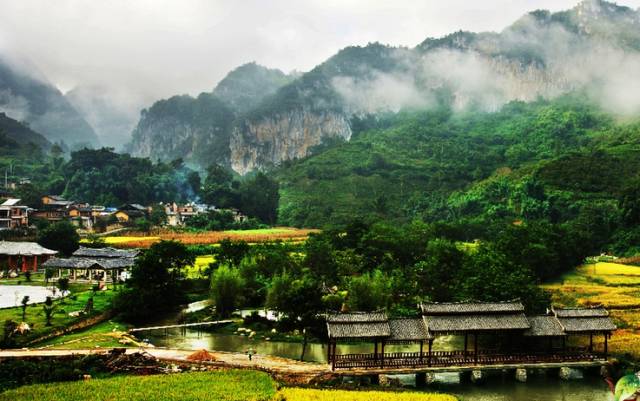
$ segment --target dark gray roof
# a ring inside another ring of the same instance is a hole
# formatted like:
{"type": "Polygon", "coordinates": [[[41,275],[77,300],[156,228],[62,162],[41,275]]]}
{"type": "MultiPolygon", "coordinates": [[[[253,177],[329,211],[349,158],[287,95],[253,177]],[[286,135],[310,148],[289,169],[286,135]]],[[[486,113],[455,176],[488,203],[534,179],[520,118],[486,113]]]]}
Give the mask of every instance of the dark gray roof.
{"type": "Polygon", "coordinates": [[[46,261],[42,266],[45,267],[59,268],[76,269],[105,269],[105,270],[129,267],[134,265],[136,259],[132,258],[114,258],[110,259],[104,258],[100,259],[80,257],[60,258],[55,257],[46,261]]]}
{"type": "Polygon", "coordinates": [[[370,322],[387,322],[388,320],[387,314],[384,312],[351,312],[345,313],[331,314],[327,315],[327,322],[338,323],[370,322]]]}
{"type": "Polygon", "coordinates": [[[461,302],[439,303],[425,303],[421,304],[421,309],[424,315],[442,315],[465,314],[484,314],[503,313],[524,312],[524,307],[522,303],[518,301],[510,301],[508,302],[461,302]]]}
{"type": "Polygon", "coordinates": [[[349,313],[331,314],[326,316],[328,334],[330,338],[341,339],[370,338],[375,337],[387,337],[391,335],[390,327],[386,313],[382,312],[357,312],[353,313],[349,313]]]}
{"type": "Polygon", "coordinates": [[[134,258],[139,254],[139,250],[130,250],[116,249],[111,247],[99,248],[93,248],[81,247],[73,253],[73,256],[81,257],[100,258],[119,258],[123,257],[128,258],[134,258]]]}
{"type": "Polygon", "coordinates": [[[552,310],[555,315],[559,318],[569,318],[592,317],[605,317],[609,316],[609,312],[605,308],[601,307],[579,308],[557,308],[553,307],[552,310]]]}
{"type": "Polygon", "coordinates": [[[4,241],[0,241],[0,255],[4,255],[19,256],[17,255],[28,256],[53,255],[58,253],[57,251],[42,247],[42,246],[35,242],[20,242],[4,241]]]}
{"type": "Polygon", "coordinates": [[[555,316],[551,315],[542,315],[538,316],[531,316],[527,318],[531,327],[527,331],[523,332],[525,336],[538,337],[543,337],[564,336],[566,335],[561,324],[555,316]]]}
{"type": "Polygon", "coordinates": [[[423,319],[419,318],[403,318],[399,319],[390,319],[389,323],[391,335],[389,340],[394,341],[414,341],[427,340],[433,337],[429,335],[423,319]]]}
{"type": "Polygon", "coordinates": [[[595,332],[607,332],[616,330],[616,326],[609,317],[582,317],[578,318],[558,318],[566,333],[595,332]]]}
{"type": "Polygon", "coordinates": [[[524,330],[530,328],[529,322],[523,313],[515,313],[511,314],[473,314],[423,316],[429,333],[447,333],[471,331],[519,330],[524,330]]]}

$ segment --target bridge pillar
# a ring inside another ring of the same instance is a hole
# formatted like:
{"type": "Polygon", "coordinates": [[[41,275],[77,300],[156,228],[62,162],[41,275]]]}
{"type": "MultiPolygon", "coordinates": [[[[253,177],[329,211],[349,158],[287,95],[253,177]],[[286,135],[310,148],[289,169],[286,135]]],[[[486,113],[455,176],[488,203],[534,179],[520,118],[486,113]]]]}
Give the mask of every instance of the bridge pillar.
{"type": "Polygon", "coordinates": [[[523,368],[519,368],[515,370],[515,379],[518,381],[523,383],[527,381],[527,370],[523,368]]]}
{"type": "Polygon", "coordinates": [[[427,374],[424,372],[420,372],[415,375],[416,387],[419,388],[426,387],[427,383],[427,374]]]}
{"type": "Polygon", "coordinates": [[[561,367],[559,371],[559,375],[560,379],[565,380],[573,380],[582,379],[584,378],[584,374],[582,370],[575,368],[565,367],[561,367]]]}
{"type": "Polygon", "coordinates": [[[479,384],[483,382],[486,377],[486,373],[481,370],[477,369],[478,370],[472,370],[471,373],[471,382],[475,384],[479,384]]]}

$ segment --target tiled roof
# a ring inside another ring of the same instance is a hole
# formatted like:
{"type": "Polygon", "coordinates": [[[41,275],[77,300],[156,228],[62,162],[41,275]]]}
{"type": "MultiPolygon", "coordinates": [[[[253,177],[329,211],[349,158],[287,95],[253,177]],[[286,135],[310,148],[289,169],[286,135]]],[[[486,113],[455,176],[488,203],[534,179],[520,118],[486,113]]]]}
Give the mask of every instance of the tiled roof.
{"type": "Polygon", "coordinates": [[[539,316],[531,316],[527,318],[531,327],[524,334],[525,336],[538,337],[545,337],[562,336],[566,335],[562,326],[556,317],[551,315],[541,315],[539,316]]]}
{"type": "Polygon", "coordinates": [[[524,312],[524,307],[522,303],[518,301],[511,301],[507,302],[461,302],[439,303],[425,303],[421,304],[421,307],[423,314],[427,315],[446,314],[444,315],[461,314],[486,314],[499,313],[520,312],[524,312]]]}
{"type": "Polygon", "coordinates": [[[390,319],[389,323],[391,335],[389,340],[394,341],[414,341],[427,340],[431,338],[427,330],[424,320],[420,318],[403,318],[399,319],[390,319]]]}
{"type": "Polygon", "coordinates": [[[0,255],[9,255],[14,256],[21,255],[25,256],[54,255],[58,253],[57,251],[45,248],[35,242],[20,242],[0,241],[0,255]]]}
{"type": "Polygon", "coordinates": [[[555,315],[560,318],[568,318],[591,317],[603,317],[610,316],[608,312],[605,308],[601,307],[581,308],[555,308],[555,307],[551,309],[555,315]]]}
{"type": "Polygon", "coordinates": [[[100,258],[119,258],[123,257],[128,258],[134,258],[139,254],[139,250],[128,250],[116,249],[111,247],[99,248],[93,248],[81,247],[73,253],[73,256],[81,257],[100,258]]]}
{"type": "Polygon", "coordinates": [[[518,330],[524,330],[530,328],[529,322],[523,313],[516,313],[512,314],[474,314],[452,315],[443,316],[439,315],[429,316],[423,316],[429,333],[448,333],[470,331],[518,330]]]}

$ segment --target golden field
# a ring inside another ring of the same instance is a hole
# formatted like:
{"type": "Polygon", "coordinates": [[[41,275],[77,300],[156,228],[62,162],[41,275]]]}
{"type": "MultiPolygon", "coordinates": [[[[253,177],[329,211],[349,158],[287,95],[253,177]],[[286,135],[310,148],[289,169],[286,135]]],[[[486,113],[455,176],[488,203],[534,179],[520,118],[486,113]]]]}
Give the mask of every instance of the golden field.
{"type": "Polygon", "coordinates": [[[379,401],[457,401],[456,397],[449,395],[412,392],[395,392],[373,391],[355,391],[333,390],[324,390],[297,388],[284,388],[278,392],[274,400],[277,401],[370,401],[374,400],[379,401]]]}
{"type": "Polygon", "coordinates": [[[319,230],[311,229],[302,229],[286,227],[276,227],[276,228],[245,230],[211,231],[201,232],[181,232],[163,231],[157,234],[148,236],[142,235],[118,236],[108,236],[103,238],[108,245],[125,248],[149,248],[153,243],[163,240],[175,240],[181,242],[186,245],[206,245],[215,244],[225,239],[236,240],[243,240],[250,243],[270,242],[278,240],[298,242],[306,240],[310,233],[320,232],[319,230]]]}
{"type": "MultiPolygon", "coordinates": [[[[571,273],[564,275],[559,282],[541,286],[552,294],[553,304],[563,306],[586,306],[601,305],[607,308],[619,329],[614,334],[609,343],[611,351],[618,354],[628,353],[640,359],[640,287],[640,267],[608,262],[599,262],[581,266],[571,273]]],[[[597,344],[603,341],[598,335],[594,340],[597,344]]]]}

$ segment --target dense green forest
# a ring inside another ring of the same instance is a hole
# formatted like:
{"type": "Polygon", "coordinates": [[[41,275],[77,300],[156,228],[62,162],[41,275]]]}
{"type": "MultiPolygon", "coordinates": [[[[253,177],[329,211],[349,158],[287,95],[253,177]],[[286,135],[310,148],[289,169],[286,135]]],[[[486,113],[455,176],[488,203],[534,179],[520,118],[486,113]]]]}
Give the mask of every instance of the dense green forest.
{"type": "Polygon", "coordinates": [[[497,227],[531,221],[584,224],[600,238],[594,239],[593,251],[611,248],[618,252],[626,252],[624,239],[631,233],[620,233],[631,223],[622,216],[633,214],[631,202],[622,200],[629,191],[633,192],[638,183],[640,124],[634,121],[618,122],[577,95],[563,97],[552,101],[540,100],[531,103],[511,102],[495,113],[476,112],[454,113],[445,107],[425,112],[408,112],[386,117],[360,119],[354,126],[363,126],[349,143],[338,144],[326,151],[303,160],[285,163],[276,173],[280,180],[281,190],[279,222],[283,224],[318,227],[348,222],[355,216],[410,223],[414,219],[460,225],[460,240],[486,238],[497,227]]]}

